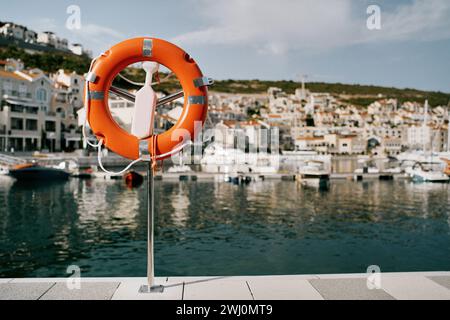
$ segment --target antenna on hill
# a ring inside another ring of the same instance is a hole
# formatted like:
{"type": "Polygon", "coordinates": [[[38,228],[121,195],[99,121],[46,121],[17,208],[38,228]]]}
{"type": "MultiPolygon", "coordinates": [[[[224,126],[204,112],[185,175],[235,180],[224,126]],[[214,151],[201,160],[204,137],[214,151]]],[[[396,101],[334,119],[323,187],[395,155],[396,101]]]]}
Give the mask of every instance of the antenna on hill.
{"type": "Polygon", "coordinates": [[[308,80],[308,75],[306,74],[300,74],[298,75],[297,76],[297,80],[298,78],[301,83],[301,94],[303,99],[306,98],[306,92],[305,83],[307,78],[308,80]]]}

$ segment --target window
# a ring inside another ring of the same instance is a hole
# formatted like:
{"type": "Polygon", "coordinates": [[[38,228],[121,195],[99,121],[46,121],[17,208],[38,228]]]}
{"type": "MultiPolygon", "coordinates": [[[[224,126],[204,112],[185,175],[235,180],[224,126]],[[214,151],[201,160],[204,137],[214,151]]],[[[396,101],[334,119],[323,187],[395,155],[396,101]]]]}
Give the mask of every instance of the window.
{"type": "Polygon", "coordinates": [[[10,108],[12,112],[15,112],[22,113],[24,109],[23,110],[23,106],[19,105],[12,105],[10,108]]]}
{"type": "Polygon", "coordinates": [[[37,131],[37,120],[33,119],[27,119],[26,122],[26,130],[31,131],[37,131]]]}
{"type": "Polygon", "coordinates": [[[56,130],[56,125],[55,121],[46,121],[45,124],[45,130],[49,132],[55,132],[56,130]]]}
{"type": "Polygon", "coordinates": [[[23,119],[19,118],[13,118],[12,116],[11,121],[11,129],[14,130],[23,130],[23,119]]]}
{"type": "Polygon", "coordinates": [[[27,113],[33,114],[37,114],[39,109],[36,107],[26,107],[25,110],[27,113]]]}
{"type": "Polygon", "coordinates": [[[7,92],[13,91],[12,90],[12,83],[8,81],[4,81],[3,84],[3,90],[7,92]]]}
{"type": "Polygon", "coordinates": [[[47,91],[45,89],[41,88],[37,90],[36,97],[37,100],[40,101],[44,102],[47,101],[47,91]]]}
{"type": "Polygon", "coordinates": [[[24,97],[28,96],[27,95],[27,89],[26,85],[22,84],[20,84],[19,87],[19,96],[24,97]]]}

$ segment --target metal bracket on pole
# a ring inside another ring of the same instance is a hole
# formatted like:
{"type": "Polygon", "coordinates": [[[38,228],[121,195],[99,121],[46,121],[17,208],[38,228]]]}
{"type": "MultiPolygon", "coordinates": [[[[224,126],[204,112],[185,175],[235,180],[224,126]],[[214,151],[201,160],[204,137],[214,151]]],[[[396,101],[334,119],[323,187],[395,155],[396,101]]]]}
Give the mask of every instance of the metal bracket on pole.
{"type": "Polygon", "coordinates": [[[164,286],[160,285],[155,285],[154,280],[154,236],[153,238],[154,232],[154,179],[151,159],[148,163],[147,172],[147,218],[148,216],[147,235],[147,279],[148,285],[142,285],[139,290],[139,293],[162,293],[164,290],[164,286]]]}

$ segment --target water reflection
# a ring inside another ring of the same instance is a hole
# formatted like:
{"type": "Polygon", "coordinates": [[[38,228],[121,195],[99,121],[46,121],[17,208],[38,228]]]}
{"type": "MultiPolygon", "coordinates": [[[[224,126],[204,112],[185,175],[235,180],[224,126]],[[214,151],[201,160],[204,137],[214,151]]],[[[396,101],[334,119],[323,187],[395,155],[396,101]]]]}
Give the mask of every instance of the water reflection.
{"type": "Polygon", "coordinates": [[[173,211],[171,215],[173,224],[178,227],[184,228],[186,226],[188,214],[188,210],[190,202],[188,195],[188,191],[184,190],[186,187],[184,183],[179,183],[177,188],[175,187],[170,198],[170,202],[173,208],[173,211]]]}
{"type": "MultiPolygon", "coordinates": [[[[449,184],[415,184],[404,181],[366,181],[362,182],[334,181],[328,193],[305,188],[294,182],[274,181],[257,182],[244,186],[215,182],[157,182],[155,186],[156,236],[156,271],[158,275],[213,275],[363,272],[369,264],[378,264],[385,271],[448,270],[450,266],[450,197],[449,184]]],[[[122,181],[88,180],[71,180],[66,183],[33,185],[16,183],[3,177],[0,182],[0,276],[65,276],[65,268],[72,263],[80,265],[85,276],[145,276],[146,232],[146,202],[145,188],[127,189],[122,181]]]]}
{"type": "Polygon", "coordinates": [[[107,222],[112,219],[132,229],[137,229],[136,219],[135,219],[142,201],[145,206],[145,199],[139,197],[139,191],[136,189],[125,189],[115,181],[111,180],[98,180],[85,180],[80,183],[75,180],[71,182],[78,184],[73,191],[77,203],[80,223],[99,222],[97,223],[107,222]]]}

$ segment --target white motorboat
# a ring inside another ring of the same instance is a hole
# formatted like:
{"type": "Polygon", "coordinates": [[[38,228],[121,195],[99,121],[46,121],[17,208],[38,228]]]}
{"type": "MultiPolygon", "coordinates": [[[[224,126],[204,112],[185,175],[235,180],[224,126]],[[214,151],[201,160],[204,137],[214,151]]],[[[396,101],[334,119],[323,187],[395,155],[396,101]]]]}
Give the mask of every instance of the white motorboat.
{"type": "Polygon", "coordinates": [[[414,166],[406,168],[405,172],[413,181],[418,182],[449,182],[450,178],[441,170],[435,168],[432,163],[416,163],[414,166]]]}
{"type": "Polygon", "coordinates": [[[328,189],[330,185],[330,173],[325,168],[324,162],[320,161],[307,161],[305,166],[299,167],[297,178],[299,182],[303,185],[308,187],[312,187],[322,189],[328,189]]]}
{"type": "Polygon", "coordinates": [[[414,151],[408,151],[410,152],[405,152],[401,153],[395,157],[402,163],[414,162],[419,162],[423,163],[430,162],[431,159],[433,162],[446,164],[445,158],[446,159],[450,159],[450,152],[434,152],[414,151]]]}

